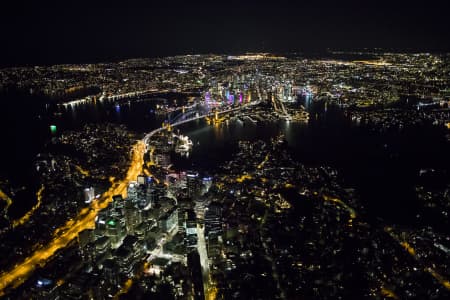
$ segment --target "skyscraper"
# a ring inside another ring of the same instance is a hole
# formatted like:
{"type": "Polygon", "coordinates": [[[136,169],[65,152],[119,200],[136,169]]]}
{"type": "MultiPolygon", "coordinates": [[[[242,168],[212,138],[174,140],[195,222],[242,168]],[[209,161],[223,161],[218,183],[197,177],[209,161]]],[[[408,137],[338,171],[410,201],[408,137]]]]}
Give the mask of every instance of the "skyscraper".
{"type": "Polygon", "coordinates": [[[203,281],[201,269],[200,256],[197,250],[196,250],[189,253],[187,258],[189,271],[194,287],[194,299],[202,300],[205,299],[203,281]]]}
{"type": "Polygon", "coordinates": [[[89,203],[92,202],[93,199],[95,199],[95,192],[93,187],[89,187],[84,189],[84,199],[85,203],[89,203]]]}
{"type": "Polygon", "coordinates": [[[138,175],[137,179],[137,183],[140,185],[142,185],[146,184],[146,176],[142,175],[138,175]]]}
{"type": "Polygon", "coordinates": [[[193,198],[197,195],[200,189],[200,183],[199,176],[198,172],[193,171],[189,171],[187,174],[187,191],[188,197],[193,198]]]}
{"type": "Polygon", "coordinates": [[[130,182],[127,189],[127,201],[130,201],[134,203],[137,201],[137,186],[138,186],[137,182],[130,182]]]}
{"type": "Polygon", "coordinates": [[[112,218],[107,221],[106,228],[106,235],[110,237],[112,247],[115,248],[117,247],[125,236],[125,231],[122,224],[119,219],[112,218]]]}
{"type": "Polygon", "coordinates": [[[178,211],[177,207],[174,207],[171,209],[166,213],[162,216],[159,223],[162,230],[166,232],[170,232],[174,230],[176,228],[178,228],[178,211]]]}
{"type": "Polygon", "coordinates": [[[139,209],[136,207],[132,201],[126,201],[124,209],[125,220],[125,224],[126,230],[128,234],[133,234],[136,227],[136,226],[140,224],[141,220],[141,214],[139,213],[139,209]]]}

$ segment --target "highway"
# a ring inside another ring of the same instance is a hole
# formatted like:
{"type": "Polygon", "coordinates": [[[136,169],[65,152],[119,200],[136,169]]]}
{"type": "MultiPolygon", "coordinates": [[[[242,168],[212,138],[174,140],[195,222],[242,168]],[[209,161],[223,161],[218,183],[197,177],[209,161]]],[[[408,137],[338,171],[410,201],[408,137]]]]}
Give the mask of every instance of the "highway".
{"type": "Polygon", "coordinates": [[[82,209],[78,216],[72,220],[70,220],[63,226],[57,230],[58,234],[48,244],[37,250],[32,254],[21,262],[17,264],[10,270],[0,274],[0,296],[4,296],[6,287],[15,288],[22,284],[32,273],[35,269],[46,264],[47,261],[59,250],[67,246],[71,241],[77,237],[79,232],[89,228],[94,228],[95,224],[95,218],[98,212],[108,206],[112,199],[112,195],[122,194],[125,192],[129,181],[135,180],[141,172],[145,147],[141,140],[133,146],[131,163],[124,180],[115,184],[97,200],[93,201],[89,207],[82,209]]]}

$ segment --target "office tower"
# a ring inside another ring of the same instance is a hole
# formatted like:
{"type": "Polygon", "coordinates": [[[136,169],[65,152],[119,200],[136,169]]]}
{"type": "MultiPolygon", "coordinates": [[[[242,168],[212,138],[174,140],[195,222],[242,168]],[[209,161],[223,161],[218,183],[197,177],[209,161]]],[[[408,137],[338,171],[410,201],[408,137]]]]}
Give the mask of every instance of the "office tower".
{"type": "Polygon", "coordinates": [[[169,153],[160,153],[156,155],[156,163],[161,166],[161,167],[166,168],[171,164],[170,156],[169,153]]]}
{"type": "Polygon", "coordinates": [[[193,171],[189,171],[187,174],[187,191],[188,197],[193,198],[198,194],[200,187],[199,176],[198,172],[193,171]]]}
{"type": "Polygon", "coordinates": [[[126,201],[125,204],[124,210],[125,220],[125,226],[127,233],[132,234],[133,235],[135,227],[142,221],[140,219],[141,215],[138,208],[134,205],[134,203],[130,201],[126,201]]]}
{"type": "Polygon", "coordinates": [[[118,216],[123,214],[124,202],[122,195],[115,195],[111,198],[113,199],[112,204],[113,209],[114,213],[111,214],[114,216],[118,216]]]}
{"type": "Polygon", "coordinates": [[[150,207],[154,207],[158,202],[158,194],[157,190],[150,186],[147,187],[146,195],[148,202],[150,206],[150,207]]]}
{"type": "Polygon", "coordinates": [[[99,212],[95,219],[95,228],[94,232],[96,237],[101,237],[105,235],[106,229],[106,223],[109,217],[108,212],[105,210],[99,212]]]}
{"type": "Polygon", "coordinates": [[[95,240],[94,245],[95,256],[98,256],[104,254],[109,250],[111,246],[111,242],[109,237],[107,236],[103,236],[95,240]]]}
{"type": "Polygon", "coordinates": [[[106,228],[106,235],[110,238],[112,247],[115,248],[120,244],[125,235],[125,230],[123,230],[123,226],[122,225],[118,219],[117,219],[112,218],[107,221],[106,228]]]}
{"type": "Polygon", "coordinates": [[[93,244],[92,243],[94,240],[94,230],[92,229],[88,229],[84,230],[78,234],[78,243],[80,254],[83,260],[86,261],[92,261],[93,248],[93,244]]]}
{"type": "Polygon", "coordinates": [[[127,189],[127,201],[129,201],[133,203],[136,203],[137,199],[137,186],[138,186],[137,182],[130,182],[127,189]]]}
{"type": "Polygon", "coordinates": [[[212,177],[203,177],[202,182],[202,192],[203,194],[208,192],[210,188],[212,185],[212,177]]]}
{"type": "Polygon", "coordinates": [[[147,196],[147,187],[144,185],[139,185],[137,188],[136,200],[135,205],[136,205],[141,209],[146,208],[149,203],[147,196]]]}
{"type": "Polygon", "coordinates": [[[119,283],[119,274],[120,274],[118,266],[115,260],[113,259],[106,259],[102,264],[102,269],[105,280],[111,285],[116,287],[119,283]]]}
{"type": "Polygon", "coordinates": [[[94,230],[92,229],[85,229],[78,234],[78,239],[79,247],[82,248],[94,240],[94,230]]]}
{"type": "Polygon", "coordinates": [[[138,175],[137,179],[137,183],[140,185],[142,185],[146,184],[146,176],[142,175],[138,175]]]}
{"type": "Polygon", "coordinates": [[[159,222],[160,224],[161,229],[166,232],[171,232],[175,229],[178,228],[178,208],[174,207],[171,209],[162,216],[159,222]]]}
{"type": "Polygon", "coordinates": [[[196,250],[189,253],[187,258],[188,264],[189,273],[194,286],[194,299],[198,300],[202,299],[201,300],[205,299],[203,281],[202,274],[201,269],[202,271],[200,260],[200,256],[197,250],[196,250]]]}
{"type": "Polygon", "coordinates": [[[190,209],[185,212],[185,222],[186,234],[189,235],[196,235],[197,233],[197,221],[195,212],[191,209],[190,209]]]}
{"type": "Polygon", "coordinates": [[[222,209],[220,205],[212,203],[208,207],[205,213],[205,219],[204,217],[205,227],[205,234],[206,236],[213,235],[220,235],[222,229],[221,225],[222,209]]]}
{"type": "Polygon", "coordinates": [[[93,187],[89,187],[84,189],[84,199],[85,203],[89,203],[93,201],[95,198],[95,192],[93,187]]]}

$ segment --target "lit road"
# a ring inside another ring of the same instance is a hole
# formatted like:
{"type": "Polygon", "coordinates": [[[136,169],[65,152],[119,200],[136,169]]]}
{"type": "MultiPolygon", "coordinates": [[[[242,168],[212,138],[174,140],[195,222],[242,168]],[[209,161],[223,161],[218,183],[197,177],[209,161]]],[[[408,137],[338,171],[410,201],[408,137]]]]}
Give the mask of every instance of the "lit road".
{"type": "Polygon", "coordinates": [[[344,202],[338,198],[329,196],[327,195],[323,195],[323,199],[326,201],[332,202],[336,204],[338,204],[345,208],[349,213],[349,224],[352,224],[353,219],[357,218],[356,217],[356,211],[344,202]]]}
{"type": "Polygon", "coordinates": [[[12,199],[1,190],[0,191],[0,199],[2,199],[7,202],[6,203],[5,212],[6,212],[9,207],[12,203],[12,199]]]}
{"type": "Polygon", "coordinates": [[[448,290],[450,290],[450,281],[446,278],[440,274],[434,269],[428,266],[425,266],[428,264],[420,260],[422,259],[418,256],[417,257],[416,251],[410,243],[403,239],[397,234],[394,232],[392,227],[385,227],[384,230],[387,233],[397,242],[417,261],[424,265],[424,271],[428,272],[431,276],[432,276],[444,287],[448,290]]]}
{"type": "Polygon", "coordinates": [[[44,186],[42,185],[36,194],[37,202],[31,209],[30,211],[29,211],[23,216],[19,219],[13,221],[12,224],[13,228],[17,227],[17,226],[25,224],[39,207],[40,207],[41,204],[42,196],[44,190],[44,186]]]}
{"type": "Polygon", "coordinates": [[[204,227],[202,228],[198,223],[197,225],[197,238],[198,236],[197,245],[197,249],[200,257],[200,261],[202,269],[203,281],[205,295],[205,299],[210,299],[209,294],[209,263],[207,254],[205,238],[204,231],[204,227]]]}
{"type": "Polygon", "coordinates": [[[122,194],[125,192],[129,181],[135,180],[141,172],[143,161],[143,156],[145,149],[144,142],[140,141],[134,144],[131,163],[127,173],[125,179],[118,183],[116,183],[97,200],[93,202],[89,208],[82,209],[78,216],[74,219],[69,221],[63,226],[57,230],[58,234],[45,246],[37,250],[32,254],[7,272],[0,274],[0,296],[4,295],[6,287],[10,287],[15,288],[22,284],[32,273],[38,267],[45,264],[47,260],[53,256],[55,252],[65,247],[70,242],[77,237],[79,232],[89,228],[94,228],[95,218],[98,212],[102,209],[106,208],[112,199],[112,195],[122,194]]]}

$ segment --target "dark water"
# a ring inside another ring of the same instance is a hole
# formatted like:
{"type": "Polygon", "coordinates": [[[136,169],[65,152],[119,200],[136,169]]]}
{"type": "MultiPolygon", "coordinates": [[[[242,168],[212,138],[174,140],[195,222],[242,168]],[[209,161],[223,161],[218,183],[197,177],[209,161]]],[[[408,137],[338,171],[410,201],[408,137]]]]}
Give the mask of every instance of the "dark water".
{"type": "Polygon", "coordinates": [[[231,158],[238,140],[253,140],[262,139],[267,141],[272,137],[280,133],[284,134],[291,148],[293,156],[296,160],[310,166],[328,165],[338,169],[344,187],[356,188],[368,213],[368,217],[375,220],[379,217],[383,219],[397,224],[440,225],[443,216],[424,210],[416,198],[414,189],[415,185],[422,184],[432,185],[439,189],[444,188],[448,181],[446,175],[450,169],[450,147],[444,136],[444,129],[429,126],[410,128],[383,133],[355,126],[343,112],[336,108],[325,109],[320,103],[310,106],[311,118],[308,124],[281,121],[274,123],[243,124],[233,123],[216,127],[207,125],[203,120],[184,125],[179,129],[191,138],[196,145],[188,159],[174,156],[175,165],[186,168],[210,169],[231,158]],[[442,171],[443,176],[426,181],[418,176],[421,168],[431,168],[442,171]]]}
{"type": "Polygon", "coordinates": [[[0,135],[2,139],[0,161],[0,180],[8,179],[12,186],[18,189],[22,187],[13,197],[15,201],[8,211],[9,216],[14,219],[22,215],[35,204],[35,193],[40,184],[33,175],[34,169],[33,164],[37,154],[45,151],[45,145],[50,142],[53,137],[69,130],[76,130],[82,128],[84,124],[109,122],[119,124],[124,124],[131,130],[139,133],[143,133],[153,128],[160,126],[165,117],[156,115],[154,111],[156,104],[163,104],[174,100],[173,95],[168,96],[168,100],[160,98],[138,100],[131,105],[127,101],[109,102],[102,102],[98,101],[94,103],[65,108],[49,103],[48,99],[15,91],[0,94],[0,103],[2,107],[0,121],[0,135]],[[53,135],[50,130],[50,125],[56,125],[57,131],[53,135]]]}
{"type": "MultiPolygon", "coordinates": [[[[320,104],[307,103],[312,117],[308,124],[281,121],[272,123],[245,124],[233,123],[216,127],[207,125],[204,121],[196,121],[179,127],[182,133],[188,135],[196,145],[188,159],[174,156],[175,166],[181,168],[196,168],[202,170],[214,169],[221,163],[231,158],[238,140],[268,140],[275,135],[282,133],[286,136],[294,157],[306,165],[328,165],[339,169],[344,186],[356,188],[372,218],[381,217],[396,223],[418,223],[416,216],[420,208],[414,196],[414,185],[419,182],[418,173],[421,168],[450,169],[449,156],[450,148],[441,131],[435,128],[408,128],[400,132],[381,133],[355,127],[338,108],[325,108],[320,104]]],[[[4,107],[0,133],[3,138],[0,175],[4,178],[8,178],[16,185],[30,186],[29,191],[36,185],[29,176],[33,160],[52,136],[49,129],[50,123],[57,126],[57,135],[66,130],[75,130],[87,123],[111,122],[125,125],[131,130],[141,133],[147,132],[159,126],[165,117],[155,115],[153,111],[157,103],[162,103],[163,99],[149,99],[136,102],[98,102],[66,109],[58,109],[52,105],[45,105],[33,97],[13,94],[1,97],[4,107]]],[[[18,211],[25,211],[34,201],[32,195],[20,199],[22,206],[18,211]]],[[[181,95],[169,95],[169,102],[177,98],[179,104],[185,101],[181,95]]],[[[440,222],[430,216],[426,222],[440,222]]]]}

